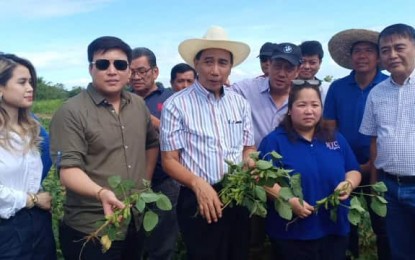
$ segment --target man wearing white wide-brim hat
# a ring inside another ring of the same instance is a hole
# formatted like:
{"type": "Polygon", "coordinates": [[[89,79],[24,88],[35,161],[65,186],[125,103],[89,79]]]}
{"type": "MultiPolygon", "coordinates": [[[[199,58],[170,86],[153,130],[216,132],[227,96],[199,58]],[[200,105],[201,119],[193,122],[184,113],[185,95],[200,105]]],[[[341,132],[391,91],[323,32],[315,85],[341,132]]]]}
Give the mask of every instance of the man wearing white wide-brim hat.
{"type": "Polygon", "coordinates": [[[187,259],[248,259],[249,231],[249,222],[247,209],[240,207],[226,208],[222,211],[223,206],[217,194],[219,188],[217,184],[223,177],[227,170],[225,159],[237,163],[244,161],[249,164],[253,164],[248,155],[255,150],[250,107],[246,100],[241,96],[224,87],[233,67],[243,62],[249,54],[250,50],[249,46],[243,43],[229,40],[223,28],[217,27],[211,27],[203,38],[185,40],[179,46],[179,53],[186,62],[195,68],[198,76],[193,85],[175,94],[164,103],[161,119],[160,135],[163,167],[168,174],[182,184],[177,206],[177,214],[180,228],[187,250],[187,259]]]}
{"type": "MultiPolygon", "coordinates": [[[[340,32],[334,35],[328,43],[329,51],[334,61],[342,67],[352,70],[349,75],[333,82],[328,90],[324,107],[324,117],[326,125],[333,129],[337,128],[344,136],[350,145],[360,165],[360,171],[362,175],[362,181],[361,185],[365,185],[369,184],[370,176],[370,137],[359,133],[359,129],[362,119],[368,95],[375,87],[379,83],[388,77],[380,71],[380,67],[377,41],[379,33],[374,31],[362,29],[348,29],[340,32]]],[[[377,237],[377,250],[379,259],[389,259],[389,247],[386,232],[384,218],[378,216],[370,211],[372,227],[377,237]]],[[[357,227],[351,225],[349,249],[355,258],[359,257],[359,239],[357,227]]],[[[370,192],[370,190],[365,190],[365,192],[370,192]]]]}

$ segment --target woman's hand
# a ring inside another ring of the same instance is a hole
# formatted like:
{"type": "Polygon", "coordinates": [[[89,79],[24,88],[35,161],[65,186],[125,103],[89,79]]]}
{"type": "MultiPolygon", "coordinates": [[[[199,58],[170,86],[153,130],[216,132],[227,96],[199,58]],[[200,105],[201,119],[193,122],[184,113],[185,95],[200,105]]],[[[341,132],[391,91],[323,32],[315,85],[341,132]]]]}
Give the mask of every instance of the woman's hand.
{"type": "Polygon", "coordinates": [[[354,188],[352,183],[350,180],[347,180],[340,182],[337,186],[335,190],[339,190],[340,192],[339,200],[341,200],[342,201],[348,199],[350,195],[354,188]]]}
{"type": "Polygon", "coordinates": [[[299,198],[295,197],[294,197],[288,200],[289,204],[290,203],[293,213],[299,217],[300,218],[305,218],[312,214],[314,211],[314,207],[309,204],[305,201],[303,199],[303,203],[301,205],[299,198]]]}
{"type": "Polygon", "coordinates": [[[35,195],[37,197],[37,201],[34,205],[44,210],[50,210],[51,208],[52,197],[49,192],[40,192],[35,195]]]}

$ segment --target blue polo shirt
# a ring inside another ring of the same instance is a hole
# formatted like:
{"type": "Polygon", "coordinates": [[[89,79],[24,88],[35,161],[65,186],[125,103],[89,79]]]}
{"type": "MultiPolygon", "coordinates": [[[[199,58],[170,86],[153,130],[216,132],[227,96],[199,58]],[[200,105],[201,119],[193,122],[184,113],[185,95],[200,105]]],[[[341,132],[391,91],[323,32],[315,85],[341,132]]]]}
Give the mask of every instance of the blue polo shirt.
{"type": "MultiPolygon", "coordinates": [[[[164,101],[170,97],[174,92],[171,88],[165,88],[161,83],[157,83],[157,89],[151,93],[144,99],[147,106],[151,114],[159,119],[160,119],[164,101]]],[[[161,160],[160,154],[159,154],[156,165],[152,180],[153,185],[156,185],[164,180],[169,177],[162,169],[161,160]]]]}
{"type": "Polygon", "coordinates": [[[386,79],[388,77],[379,71],[378,72],[373,80],[367,87],[362,90],[357,83],[355,79],[355,71],[353,71],[347,76],[337,80],[332,83],[329,89],[325,100],[323,118],[331,120],[335,120],[339,130],[344,136],[349,143],[359,163],[362,164],[366,163],[369,159],[370,153],[370,141],[371,137],[359,133],[359,128],[362,120],[366,102],[369,93],[376,85],[386,79]]]}
{"type": "MultiPolygon", "coordinates": [[[[289,139],[287,133],[281,125],[264,138],[259,147],[262,156],[271,151],[275,151],[282,155],[282,164],[285,169],[293,169],[292,174],[301,173],[301,182],[304,200],[311,205],[315,205],[317,201],[331,194],[340,182],[345,180],[345,173],[352,170],[359,170],[359,165],[350,147],[345,139],[340,133],[336,133],[335,141],[328,142],[315,138],[310,142],[298,135],[295,140],[289,139]]],[[[274,239],[289,239],[308,240],[321,238],[331,234],[338,235],[348,235],[350,226],[347,218],[348,210],[343,207],[338,207],[337,218],[337,222],[331,221],[329,212],[323,208],[319,209],[318,214],[313,214],[304,219],[299,219],[288,226],[288,231],[286,228],[288,221],[282,219],[274,209],[273,203],[270,203],[266,223],[266,229],[269,236],[274,239]]]]}

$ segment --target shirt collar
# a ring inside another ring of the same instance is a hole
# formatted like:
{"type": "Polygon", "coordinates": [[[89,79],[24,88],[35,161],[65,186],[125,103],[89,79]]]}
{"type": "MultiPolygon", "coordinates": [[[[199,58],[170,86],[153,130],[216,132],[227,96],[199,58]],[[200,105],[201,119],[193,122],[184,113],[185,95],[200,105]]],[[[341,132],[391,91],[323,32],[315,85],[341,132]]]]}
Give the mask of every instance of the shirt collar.
{"type": "MultiPolygon", "coordinates": [[[[100,93],[99,93],[93,85],[94,84],[90,83],[89,84],[87,87],[87,92],[93,101],[96,105],[104,104],[108,104],[108,102],[106,98],[100,93]]],[[[131,100],[130,92],[129,94],[126,90],[122,90],[121,93],[121,104],[129,103],[131,100]]]]}
{"type": "MultiPolygon", "coordinates": [[[[377,70],[377,73],[374,78],[369,85],[370,86],[374,86],[378,84],[384,80],[385,78],[381,77],[384,75],[380,70],[377,70]]],[[[356,71],[354,70],[353,69],[349,75],[351,75],[345,80],[347,80],[349,84],[358,86],[358,82],[357,84],[355,77],[356,71]]]]}
{"type": "MultiPolygon", "coordinates": [[[[415,84],[415,68],[406,80],[405,78],[404,84],[403,82],[402,87],[403,85],[412,84],[412,85],[415,84]]],[[[395,85],[396,86],[401,86],[401,85],[397,83],[393,80],[392,76],[390,76],[389,79],[391,84],[395,85]]]]}
{"type": "MultiPolygon", "coordinates": [[[[214,94],[212,93],[202,86],[200,82],[196,79],[194,83],[194,87],[197,93],[203,96],[208,99],[210,98],[214,98],[214,94]]],[[[223,85],[221,90],[222,90],[221,96],[222,98],[225,94],[225,91],[223,85]]]]}
{"type": "Polygon", "coordinates": [[[261,77],[262,83],[261,85],[260,83],[259,89],[261,93],[265,92],[269,92],[270,88],[270,84],[269,77],[263,77],[262,79],[261,77]]]}

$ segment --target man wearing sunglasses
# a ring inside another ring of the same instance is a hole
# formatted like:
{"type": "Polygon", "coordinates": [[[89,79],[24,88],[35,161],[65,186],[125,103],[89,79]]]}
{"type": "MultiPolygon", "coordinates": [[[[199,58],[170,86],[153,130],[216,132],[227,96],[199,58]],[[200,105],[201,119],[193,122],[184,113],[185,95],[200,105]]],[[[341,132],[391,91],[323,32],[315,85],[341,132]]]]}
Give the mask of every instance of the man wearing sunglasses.
{"type": "Polygon", "coordinates": [[[69,100],[57,111],[52,119],[50,127],[51,145],[51,154],[59,170],[61,183],[66,187],[66,196],[63,220],[59,231],[61,248],[65,259],[115,259],[140,259],[140,249],[137,245],[139,237],[137,230],[140,224],[138,212],[132,210],[132,217],[130,223],[126,223],[120,227],[120,240],[113,241],[111,248],[105,254],[101,250],[101,245],[95,241],[86,243],[83,248],[83,241],[87,235],[95,231],[97,222],[112,214],[114,209],[125,207],[121,199],[117,197],[108,185],[108,178],[115,175],[135,182],[141,188],[143,179],[150,179],[154,169],[159,149],[158,135],[151,122],[149,113],[143,99],[123,89],[128,83],[130,70],[129,65],[131,58],[131,48],[121,40],[115,37],[106,36],[95,39],[88,47],[89,71],[92,81],[84,91],[69,100]]]}
{"type": "MultiPolygon", "coordinates": [[[[156,212],[159,217],[159,221],[156,227],[147,238],[144,242],[144,253],[148,259],[154,260],[158,259],[163,260],[173,259],[176,246],[176,241],[178,233],[178,227],[176,213],[176,207],[179,190],[179,185],[163,171],[159,155],[152,179],[152,188],[154,192],[161,192],[167,196],[172,203],[173,208],[169,211],[163,211],[155,207],[151,209],[156,212]]],[[[174,93],[172,89],[165,89],[162,84],[156,82],[159,72],[155,55],[150,49],[143,47],[133,49],[132,54],[130,82],[131,91],[140,96],[144,99],[151,114],[153,124],[158,130],[160,123],[161,112],[164,101],[174,93]]],[[[142,229],[143,236],[145,231],[142,229]]]]}
{"type": "Polygon", "coordinates": [[[259,77],[268,77],[269,73],[269,69],[271,62],[271,58],[273,51],[277,44],[269,42],[266,42],[261,46],[259,55],[258,56],[258,57],[260,61],[260,66],[263,73],[264,74],[259,77]]]}

